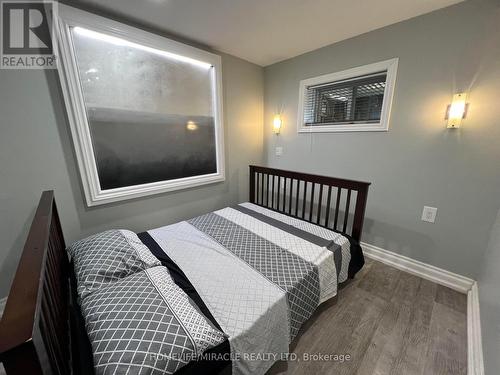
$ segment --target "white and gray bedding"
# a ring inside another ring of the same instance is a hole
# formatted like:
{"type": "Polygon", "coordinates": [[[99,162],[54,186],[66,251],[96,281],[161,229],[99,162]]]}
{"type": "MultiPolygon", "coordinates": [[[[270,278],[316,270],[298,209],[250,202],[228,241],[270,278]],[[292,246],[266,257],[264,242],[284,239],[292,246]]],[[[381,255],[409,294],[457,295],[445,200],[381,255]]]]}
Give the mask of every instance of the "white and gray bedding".
{"type": "Polygon", "coordinates": [[[140,374],[170,373],[177,371],[184,374],[214,373],[231,361],[233,374],[264,374],[274,363],[288,353],[290,342],[295,338],[304,322],[309,319],[319,304],[336,295],[338,284],[354,274],[363,264],[361,250],[355,242],[343,235],[250,203],[244,203],[237,206],[220,210],[185,221],[138,234],[121,230],[108,231],[77,242],[67,249],[72,256],[86,329],[91,342],[96,373],[101,374],[135,373],[140,374]],[[215,361],[199,357],[206,349],[220,357],[215,361]],[[197,358],[196,362],[186,363],[197,358]]]}
{"type": "Polygon", "coordinates": [[[93,235],[76,242],[69,246],[67,250],[70,255],[74,267],[77,284],[78,297],[83,298],[101,287],[127,276],[151,267],[161,265],[159,261],[139,239],[136,234],[128,230],[111,230],[93,235]]]}
{"type": "Polygon", "coordinates": [[[175,284],[166,268],[158,266],[128,276],[95,291],[82,300],[82,310],[92,348],[95,371],[97,375],[116,374],[126,374],[151,375],[172,374],[192,360],[197,358],[208,349],[225,341],[225,335],[210,324],[184,292],[175,284]]]}
{"type": "Polygon", "coordinates": [[[185,274],[229,338],[233,355],[233,374],[263,374],[284,353],[288,352],[289,344],[297,334],[301,326],[313,313],[320,303],[336,295],[338,282],[347,280],[351,257],[350,240],[340,234],[294,218],[249,203],[245,203],[232,208],[227,208],[186,221],[152,230],[147,231],[165,253],[185,274]],[[253,354],[270,354],[267,359],[260,356],[255,361],[253,354]]]}

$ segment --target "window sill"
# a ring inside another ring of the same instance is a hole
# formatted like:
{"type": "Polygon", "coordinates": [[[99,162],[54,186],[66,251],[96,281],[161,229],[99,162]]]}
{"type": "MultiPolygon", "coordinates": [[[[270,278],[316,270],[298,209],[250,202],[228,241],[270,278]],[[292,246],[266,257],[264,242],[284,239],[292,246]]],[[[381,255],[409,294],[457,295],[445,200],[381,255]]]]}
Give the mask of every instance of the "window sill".
{"type": "Polygon", "coordinates": [[[162,181],[151,183],[107,190],[103,191],[99,189],[95,190],[90,186],[84,187],[89,190],[87,202],[88,207],[111,203],[135,198],[139,198],[156,194],[194,188],[209,184],[217,183],[225,181],[225,176],[223,170],[222,172],[206,175],[189,177],[166,181],[162,181]]]}

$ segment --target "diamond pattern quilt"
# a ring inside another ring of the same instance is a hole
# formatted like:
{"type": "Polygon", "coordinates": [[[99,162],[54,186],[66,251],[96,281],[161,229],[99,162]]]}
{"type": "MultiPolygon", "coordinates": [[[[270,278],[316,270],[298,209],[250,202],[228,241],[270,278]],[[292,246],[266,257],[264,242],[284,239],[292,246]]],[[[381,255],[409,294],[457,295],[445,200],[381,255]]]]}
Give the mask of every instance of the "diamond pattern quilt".
{"type": "Polygon", "coordinates": [[[129,275],[143,270],[150,267],[157,266],[161,264],[158,260],[140,240],[135,233],[127,230],[109,230],[85,238],[70,245],[67,250],[71,257],[74,267],[77,280],[77,289],[79,297],[83,298],[102,287],[129,275]]]}
{"type": "Polygon", "coordinates": [[[197,311],[182,290],[175,284],[166,268],[158,266],[126,277],[95,291],[82,300],[82,311],[85,318],[87,330],[92,347],[96,375],[115,374],[134,374],[149,375],[172,374],[190,361],[200,356],[204,351],[221,343],[225,338],[224,334],[210,325],[204,316],[197,311]]]}
{"type": "Polygon", "coordinates": [[[288,353],[289,345],[305,321],[309,319],[320,303],[336,295],[339,275],[344,271],[344,262],[349,262],[349,249],[341,235],[336,236],[331,233],[324,233],[278,216],[273,216],[269,210],[257,211],[258,206],[245,204],[245,209],[268,216],[270,220],[279,220],[284,226],[272,225],[249,212],[235,208],[227,208],[183,222],[147,231],[161,248],[183,271],[226,334],[228,334],[233,356],[233,374],[264,374],[283,353],[288,353]],[[251,354],[265,353],[274,354],[269,358],[252,359],[251,354]],[[337,250],[341,258],[341,269],[337,269],[333,253],[337,250]],[[300,234],[306,232],[311,233],[319,240],[312,242],[300,234]]]}

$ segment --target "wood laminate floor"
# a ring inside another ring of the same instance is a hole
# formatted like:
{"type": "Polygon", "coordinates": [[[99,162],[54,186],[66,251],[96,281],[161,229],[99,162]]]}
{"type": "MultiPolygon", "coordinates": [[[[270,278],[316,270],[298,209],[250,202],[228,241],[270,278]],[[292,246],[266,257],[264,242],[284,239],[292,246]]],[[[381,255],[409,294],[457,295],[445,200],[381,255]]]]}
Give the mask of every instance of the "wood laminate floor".
{"type": "Polygon", "coordinates": [[[268,373],[269,375],[286,374],[300,375],[304,374],[411,375],[451,374],[456,375],[467,374],[467,337],[466,316],[467,306],[466,295],[377,262],[367,259],[365,266],[356,277],[341,287],[337,298],[322,305],[301,331],[291,347],[298,360],[276,363],[268,373]],[[331,358],[317,357],[311,362],[304,354],[329,354],[331,358]],[[341,355],[350,356],[349,360],[342,361],[341,355]]]}

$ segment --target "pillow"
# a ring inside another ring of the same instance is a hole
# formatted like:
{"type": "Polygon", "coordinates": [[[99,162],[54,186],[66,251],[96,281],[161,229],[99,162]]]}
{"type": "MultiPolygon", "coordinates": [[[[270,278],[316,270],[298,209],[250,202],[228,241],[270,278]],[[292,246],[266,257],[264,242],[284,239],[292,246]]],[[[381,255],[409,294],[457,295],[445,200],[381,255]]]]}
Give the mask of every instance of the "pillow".
{"type": "Polygon", "coordinates": [[[211,325],[205,316],[201,314],[186,294],[175,284],[166,268],[160,265],[129,276],[95,291],[82,301],[82,312],[86,322],[86,328],[91,344],[96,375],[105,374],[171,374],[198,357],[207,350],[220,344],[226,340],[226,335],[211,325]]]}
{"type": "Polygon", "coordinates": [[[134,273],[136,273],[148,268],[161,265],[161,263],[140,240],[135,233],[127,230],[109,230],[86,238],[76,242],[69,246],[67,250],[72,258],[77,284],[77,291],[81,300],[94,291],[107,284],[115,281],[134,273]]]}

